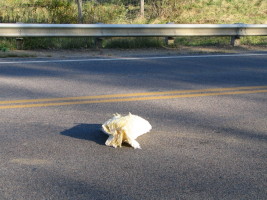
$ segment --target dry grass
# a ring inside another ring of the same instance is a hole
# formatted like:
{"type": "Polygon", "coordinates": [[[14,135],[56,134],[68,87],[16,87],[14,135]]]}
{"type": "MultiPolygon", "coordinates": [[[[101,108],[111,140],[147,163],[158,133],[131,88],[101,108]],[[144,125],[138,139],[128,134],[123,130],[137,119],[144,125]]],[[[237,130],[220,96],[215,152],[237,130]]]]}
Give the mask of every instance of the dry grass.
{"type": "Polygon", "coordinates": [[[255,24],[253,23],[266,24],[267,22],[267,0],[249,0],[249,4],[247,0],[190,0],[192,1],[181,0],[177,1],[173,0],[168,1],[161,1],[160,5],[155,6],[155,5],[150,8],[157,16],[151,17],[151,20],[158,21],[160,17],[160,22],[166,22],[170,21],[176,23],[223,23],[227,24],[236,23],[248,23],[255,24]]]}
{"type": "MultiPolygon", "coordinates": [[[[94,1],[85,1],[83,7],[84,23],[164,23],[168,22],[181,23],[249,23],[253,24],[257,23],[262,24],[267,24],[267,0],[179,0],[160,0],[162,1],[148,0],[145,1],[145,18],[140,18],[138,6],[125,3],[130,1],[117,0],[119,1],[109,1],[117,3],[104,3],[100,4],[94,1]]],[[[0,14],[0,22],[52,23],[77,23],[77,7],[74,1],[64,0],[6,0],[0,2],[1,9],[0,14]]]]}

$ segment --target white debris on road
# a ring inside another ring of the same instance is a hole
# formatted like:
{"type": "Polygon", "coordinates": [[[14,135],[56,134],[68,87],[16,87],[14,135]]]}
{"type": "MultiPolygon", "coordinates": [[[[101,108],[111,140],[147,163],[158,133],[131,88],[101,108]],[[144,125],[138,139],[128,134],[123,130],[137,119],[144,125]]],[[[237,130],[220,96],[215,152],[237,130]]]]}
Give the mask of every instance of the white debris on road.
{"type": "Polygon", "coordinates": [[[152,127],[148,121],[139,116],[130,114],[126,116],[123,116],[119,114],[114,114],[113,118],[112,118],[108,120],[102,125],[102,129],[104,133],[108,134],[109,136],[105,144],[108,146],[113,146],[114,148],[119,147],[121,147],[122,143],[125,142],[132,146],[133,148],[137,149],[141,149],[140,145],[139,144],[135,139],[141,135],[142,135],[148,132],[152,129],[152,127]]]}

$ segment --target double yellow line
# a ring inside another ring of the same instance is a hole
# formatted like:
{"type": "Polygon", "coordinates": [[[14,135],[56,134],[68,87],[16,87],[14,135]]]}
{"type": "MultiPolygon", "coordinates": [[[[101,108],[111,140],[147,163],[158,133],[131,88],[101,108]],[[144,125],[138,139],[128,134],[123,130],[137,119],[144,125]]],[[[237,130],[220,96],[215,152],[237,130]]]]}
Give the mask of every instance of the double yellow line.
{"type": "Polygon", "coordinates": [[[104,95],[90,96],[72,97],[54,98],[38,99],[16,100],[4,101],[0,101],[0,109],[23,108],[41,107],[70,105],[102,103],[115,102],[140,101],[149,100],[171,99],[178,98],[203,97],[207,96],[230,95],[242,94],[261,93],[267,93],[267,86],[252,86],[250,87],[244,87],[222,88],[217,88],[194,90],[189,90],[167,91],[158,92],[136,93],[120,94],[104,95]]]}

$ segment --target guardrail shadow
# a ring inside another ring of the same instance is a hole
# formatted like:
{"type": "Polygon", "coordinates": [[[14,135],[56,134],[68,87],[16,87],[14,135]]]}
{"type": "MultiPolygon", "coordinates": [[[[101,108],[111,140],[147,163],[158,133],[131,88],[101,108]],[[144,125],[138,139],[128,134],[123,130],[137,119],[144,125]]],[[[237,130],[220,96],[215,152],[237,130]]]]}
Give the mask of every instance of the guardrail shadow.
{"type": "Polygon", "coordinates": [[[87,140],[92,141],[100,145],[105,145],[105,142],[108,136],[107,136],[103,133],[101,133],[101,124],[79,124],[75,126],[60,133],[62,135],[72,137],[78,139],[87,140]]]}

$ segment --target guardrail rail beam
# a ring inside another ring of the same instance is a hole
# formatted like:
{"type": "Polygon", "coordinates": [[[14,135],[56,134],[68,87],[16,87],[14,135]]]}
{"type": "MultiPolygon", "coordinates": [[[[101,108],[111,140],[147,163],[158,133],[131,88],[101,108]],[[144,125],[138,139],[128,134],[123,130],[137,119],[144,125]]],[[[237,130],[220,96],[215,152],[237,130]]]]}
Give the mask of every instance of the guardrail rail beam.
{"type": "Polygon", "coordinates": [[[145,37],[149,36],[154,37],[165,37],[188,36],[233,36],[233,41],[243,36],[267,36],[267,24],[22,24],[24,23],[10,24],[0,23],[0,37],[15,37],[19,38],[28,37],[77,37],[81,36],[104,37],[145,37]]]}

